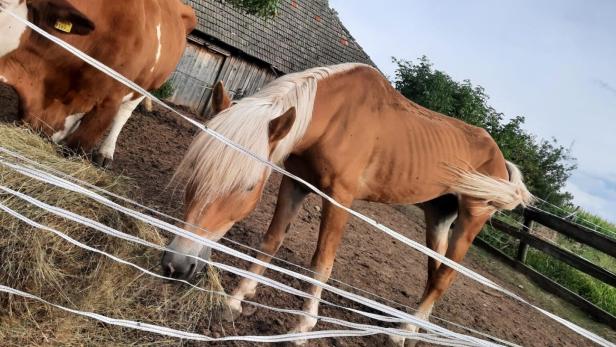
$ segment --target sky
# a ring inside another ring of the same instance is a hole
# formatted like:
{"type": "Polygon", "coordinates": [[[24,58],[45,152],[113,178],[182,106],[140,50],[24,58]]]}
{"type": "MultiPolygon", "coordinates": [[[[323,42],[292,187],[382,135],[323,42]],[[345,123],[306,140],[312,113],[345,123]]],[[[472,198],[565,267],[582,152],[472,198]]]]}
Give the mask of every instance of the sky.
{"type": "Polygon", "coordinates": [[[611,221],[616,223],[616,0],[498,0],[421,0],[330,0],[330,4],[339,14],[345,26],[383,72],[390,77],[394,76],[395,67],[390,58],[413,60],[425,55],[434,63],[436,69],[444,71],[457,80],[470,79],[474,84],[483,86],[490,97],[490,104],[508,117],[526,116],[526,129],[544,139],[556,138],[560,144],[571,148],[573,156],[577,158],[578,167],[568,182],[567,190],[574,194],[576,204],[611,221]]]}

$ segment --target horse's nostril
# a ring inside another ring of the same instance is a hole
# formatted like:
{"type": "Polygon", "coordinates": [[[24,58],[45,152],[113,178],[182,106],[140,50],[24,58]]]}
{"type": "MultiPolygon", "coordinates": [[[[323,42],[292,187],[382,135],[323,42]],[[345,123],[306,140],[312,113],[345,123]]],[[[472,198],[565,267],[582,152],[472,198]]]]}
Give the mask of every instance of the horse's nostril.
{"type": "Polygon", "coordinates": [[[174,273],[176,273],[175,269],[171,263],[163,263],[162,266],[162,271],[164,276],[167,277],[173,277],[174,273]]]}

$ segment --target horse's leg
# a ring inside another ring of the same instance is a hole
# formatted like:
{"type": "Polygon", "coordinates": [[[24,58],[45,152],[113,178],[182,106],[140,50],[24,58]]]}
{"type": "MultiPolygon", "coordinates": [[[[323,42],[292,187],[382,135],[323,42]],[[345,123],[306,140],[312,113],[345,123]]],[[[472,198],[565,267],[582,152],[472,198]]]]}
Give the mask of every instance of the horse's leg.
{"type": "MultiPolygon", "coordinates": [[[[279,191],[277,204],[273,218],[261,244],[260,249],[262,253],[256,257],[260,260],[269,263],[282,244],[285,236],[289,229],[292,221],[301,206],[304,199],[309,192],[303,185],[285,176],[282,180],[279,191]]],[[[245,298],[254,296],[257,284],[254,280],[243,278],[238,286],[227,301],[228,309],[224,311],[223,318],[228,321],[236,319],[242,312],[241,301],[245,298]]],[[[253,273],[261,275],[265,271],[265,267],[256,264],[252,264],[249,270],[253,273]]]]}
{"type": "Polygon", "coordinates": [[[117,114],[113,119],[113,122],[109,133],[99,148],[100,149],[93,154],[93,162],[102,167],[106,168],[110,168],[113,159],[117,141],[118,138],[122,129],[132,115],[134,111],[144,98],[143,96],[136,99],[123,102],[117,114]]]}
{"type": "MultiPolygon", "coordinates": [[[[458,216],[458,204],[457,197],[449,194],[426,203],[423,207],[425,216],[426,226],[426,246],[444,256],[448,248],[449,236],[449,232],[452,224],[458,216]]],[[[428,283],[442,263],[438,260],[428,257],[428,280],[426,286],[426,291],[428,288],[428,283]]]]}
{"type": "MultiPolygon", "coordinates": [[[[329,279],[332,269],[336,254],[338,248],[344,233],[344,228],[350,215],[345,211],[324,200],[323,203],[323,210],[317,247],[312,260],[312,268],[315,273],[314,278],[319,281],[325,283],[329,279]]],[[[311,286],[309,293],[316,299],[306,299],[303,310],[313,316],[318,314],[318,310],[319,300],[321,296],[322,288],[317,286],[311,286]]],[[[305,316],[301,316],[298,324],[293,330],[293,332],[307,332],[313,329],[318,320],[305,316]]],[[[346,193],[334,193],[331,196],[345,206],[351,206],[353,199],[353,195],[346,193]]],[[[301,345],[306,341],[297,341],[296,344],[301,345]]]]}
{"type": "MultiPolygon", "coordinates": [[[[458,202],[456,197],[452,195],[445,195],[421,205],[424,211],[426,227],[426,244],[429,248],[444,256],[448,248],[449,232],[451,225],[458,215],[458,202]]],[[[425,295],[436,272],[440,267],[441,262],[428,256],[428,272],[427,281],[424,293],[425,295]]],[[[431,312],[431,308],[427,311],[417,311],[416,316],[421,319],[427,320],[431,312]]],[[[405,339],[399,336],[392,336],[391,339],[395,345],[403,345],[405,339]]],[[[410,324],[403,324],[400,329],[412,330],[416,330],[414,326],[410,324]]]]}
{"type": "MultiPolygon", "coordinates": [[[[458,217],[452,233],[446,253],[446,257],[458,263],[462,261],[474,239],[481,230],[485,223],[491,216],[493,212],[486,212],[486,205],[485,201],[470,198],[462,197],[460,201],[458,217]]],[[[426,320],[431,311],[435,302],[439,299],[450,286],[455,277],[456,273],[453,269],[447,266],[440,266],[435,272],[429,282],[418,309],[417,316],[425,316],[426,320]]],[[[417,327],[413,327],[412,331],[417,331],[417,327]]]]}

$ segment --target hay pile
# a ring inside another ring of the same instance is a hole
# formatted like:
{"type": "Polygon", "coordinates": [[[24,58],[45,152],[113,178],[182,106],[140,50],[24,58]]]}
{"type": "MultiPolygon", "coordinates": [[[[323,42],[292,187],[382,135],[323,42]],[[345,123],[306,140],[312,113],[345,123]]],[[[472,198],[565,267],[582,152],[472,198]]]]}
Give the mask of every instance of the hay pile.
{"type": "MultiPolygon", "coordinates": [[[[220,297],[208,294],[175,284],[170,285],[102,256],[85,251],[46,231],[37,230],[0,211],[0,283],[41,297],[51,302],[71,308],[94,312],[117,318],[129,319],[202,333],[206,332],[211,321],[211,312],[220,305],[220,297]]],[[[178,344],[177,340],[105,325],[58,310],[29,300],[0,293],[0,339],[2,346],[59,345],[104,345],[160,343],[165,344],[178,344]]],[[[74,193],[40,183],[17,174],[0,164],[0,184],[29,195],[48,204],[55,205],[158,244],[164,244],[166,239],[154,229],[74,193]]],[[[65,158],[58,154],[58,148],[30,131],[12,126],[0,125],[0,146],[10,149],[45,165],[72,175],[80,179],[124,196],[130,196],[131,186],[129,181],[98,169],[79,158],[65,158]]],[[[58,230],[82,242],[157,272],[160,252],[119,240],[43,212],[23,201],[0,193],[0,202],[30,219],[58,230]]],[[[222,290],[215,272],[210,270],[199,284],[203,288],[215,291],[222,290]]],[[[3,159],[11,158],[1,153],[3,159]]]]}

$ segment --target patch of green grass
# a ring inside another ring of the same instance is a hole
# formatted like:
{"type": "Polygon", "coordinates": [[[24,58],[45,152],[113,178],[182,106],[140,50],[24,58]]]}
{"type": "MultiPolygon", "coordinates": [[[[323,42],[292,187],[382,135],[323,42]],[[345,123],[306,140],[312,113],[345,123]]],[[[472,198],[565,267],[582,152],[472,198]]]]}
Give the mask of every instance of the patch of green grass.
{"type": "Polygon", "coordinates": [[[560,208],[544,204],[540,208],[555,215],[564,218],[566,218],[572,222],[596,231],[612,238],[616,238],[616,224],[610,222],[601,217],[579,208],[575,208],[571,206],[560,208]]]}
{"type": "Polygon", "coordinates": [[[598,334],[606,338],[611,341],[616,341],[616,331],[607,325],[598,322],[574,305],[555,295],[546,292],[539,286],[527,277],[502,262],[497,258],[495,259],[492,254],[478,247],[474,247],[469,251],[469,256],[479,263],[486,271],[499,277],[502,282],[516,288],[516,292],[536,303],[538,306],[544,309],[568,320],[588,330],[598,334]]]}
{"type": "MultiPolygon", "coordinates": [[[[526,264],[531,267],[610,313],[616,315],[616,288],[602,282],[540,251],[530,248],[527,258],[526,264]]],[[[561,247],[568,250],[609,271],[616,273],[616,259],[595,249],[559,235],[555,242],[561,247]]],[[[481,233],[479,237],[512,258],[517,255],[519,240],[501,232],[488,224],[481,233]]],[[[599,224],[607,235],[612,230],[616,233],[616,226],[600,218],[584,212],[578,212],[578,220],[584,220],[588,227],[595,223],[594,229],[599,229],[595,226],[599,224]]],[[[499,215],[499,219],[517,225],[518,219],[513,215],[499,215]]]]}
{"type": "Polygon", "coordinates": [[[579,224],[586,226],[589,228],[612,237],[616,238],[616,225],[607,221],[602,218],[583,210],[578,212],[574,218],[574,221],[579,224]]]}
{"type": "Polygon", "coordinates": [[[560,261],[541,252],[531,248],[528,253],[527,264],[548,277],[610,313],[616,316],[616,289],[560,261]]]}

